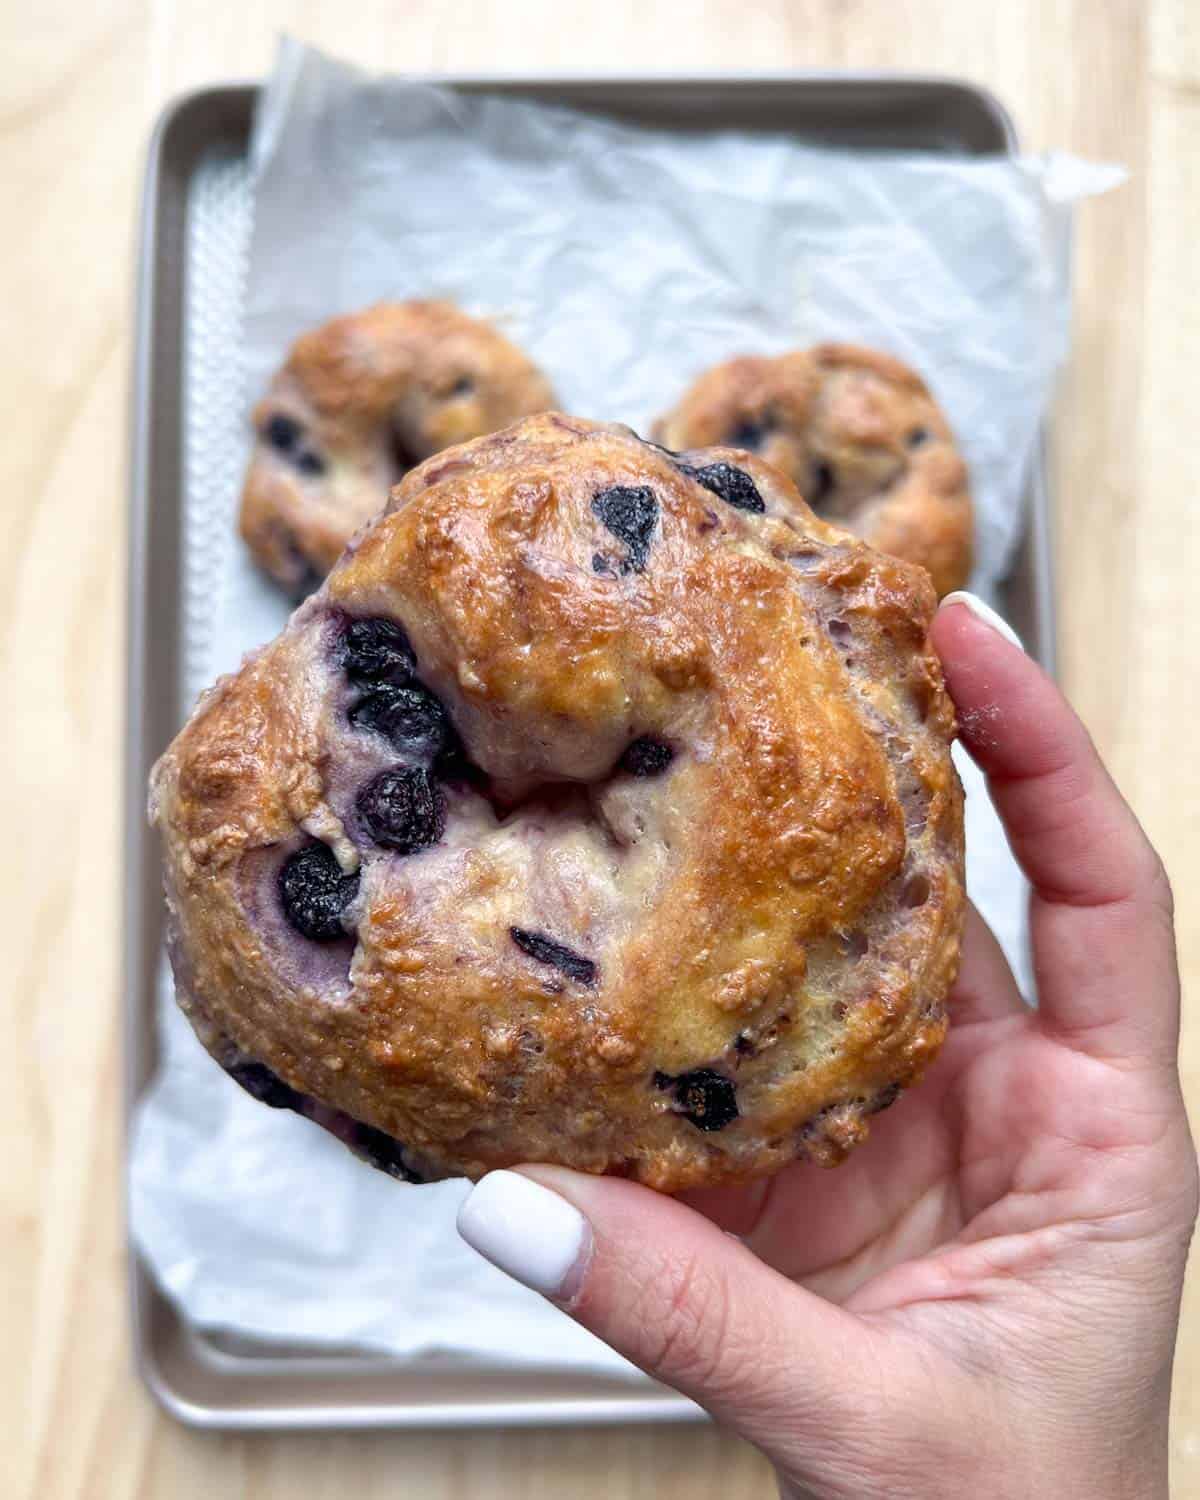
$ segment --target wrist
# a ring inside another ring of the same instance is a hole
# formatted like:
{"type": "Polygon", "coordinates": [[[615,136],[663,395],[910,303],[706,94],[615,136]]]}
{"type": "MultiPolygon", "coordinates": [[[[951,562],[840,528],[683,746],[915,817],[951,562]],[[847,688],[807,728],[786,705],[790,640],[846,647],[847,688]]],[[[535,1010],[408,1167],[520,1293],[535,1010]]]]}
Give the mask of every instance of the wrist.
{"type": "Polygon", "coordinates": [[[927,1470],[910,1455],[895,1463],[864,1464],[853,1474],[835,1479],[804,1482],[776,1469],[780,1500],[903,1500],[1026,1500],[1035,1495],[1054,1496],[1054,1500],[1170,1500],[1165,1438],[1157,1447],[1147,1444],[1131,1445],[1127,1451],[1115,1453],[1102,1438],[1096,1446],[1110,1451],[1083,1459],[1073,1451],[1079,1442],[1066,1442],[1051,1452],[1025,1452],[1018,1441],[1004,1455],[984,1454],[965,1464],[930,1463],[927,1470]]]}

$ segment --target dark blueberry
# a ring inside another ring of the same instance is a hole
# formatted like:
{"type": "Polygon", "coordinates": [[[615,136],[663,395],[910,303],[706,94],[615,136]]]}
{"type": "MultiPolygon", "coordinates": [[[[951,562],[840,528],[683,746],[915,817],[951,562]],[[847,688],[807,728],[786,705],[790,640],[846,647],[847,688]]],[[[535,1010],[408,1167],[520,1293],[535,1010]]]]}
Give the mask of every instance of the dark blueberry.
{"type": "Polygon", "coordinates": [[[418,683],[406,686],[384,683],[369,690],[349,711],[349,720],[356,728],[370,730],[383,735],[397,748],[415,757],[431,757],[437,755],[447,744],[452,729],[443,706],[435,696],[418,683]]]}
{"type": "Polygon", "coordinates": [[[679,1112],[700,1130],[708,1132],[722,1130],[739,1116],[735,1086],[732,1080],[708,1068],[702,1068],[675,1077],[656,1071],[653,1081],[657,1088],[671,1091],[679,1112]]]}
{"type": "Polygon", "coordinates": [[[325,474],[326,466],[324,459],[312,450],[306,449],[299,452],[295,458],[295,463],[300,472],[309,476],[319,476],[325,474]]]}
{"type": "Polygon", "coordinates": [[[445,806],[443,794],[423,768],[405,767],[382,771],[361,789],[356,799],[357,812],[371,838],[380,846],[405,854],[411,854],[436,843],[441,837],[445,826],[445,806]]]}
{"type": "Polygon", "coordinates": [[[227,1070],[232,1078],[255,1099],[271,1108],[301,1111],[304,1103],[304,1097],[263,1064],[254,1060],[233,1065],[227,1070]]]}
{"type": "Polygon", "coordinates": [[[769,430],[765,422],[743,419],[731,431],[728,440],[730,446],[748,450],[755,450],[760,447],[769,430]]]}
{"type": "Polygon", "coordinates": [[[380,1129],[361,1123],[357,1123],[349,1143],[352,1150],[371,1166],[383,1171],[395,1179],[418,1184],[422,1178],[404,1163],[402,1144],[393,1137],[380,1129]]]}
{"type": "Polygon", "coordinates": [[[553,967],[572,979],[589,986],[595,984],[598,971],[595,963],[566,946],[555,941],[542,934],[515,927],[509,929],[512,940],[525,954],[536,961],[553,967]]]}
{"type": "Polygon", "coordinates": [[[804,497],[809,505],[814,511],[819,510],[835,488],[835,477],[833,469],[829,464],[822,461],[813,466],[811,483],[809,491],[804,497]]]}
{"type": "Polygon", "coordinates": [[[657,775],[664,771],[674,758],[674,752],[666,743],[649,736],[643,736],[630,743],[618,761],[618,767],[636,778],[645,778],[657,775]]]}
{"type": "Polygon", "coordinates": [[[909,448],[916,448],[922,445],[930,439],[931,435],[928,429],[919,426],[909,431],[906,437],[906,442],[909,448]]]}
{"type": "Polygon", "coordinates": [[[648,486],[615,486],[598,492],[593,498],[591,508],[602,524],[628,548],[628,559],[622,571],[642,572],[645,568],[650,538],[658,519],[658,503],[653,491],[648,486]]]}
{"type": "Polygon", "coordinates": [[[681,465],[680,469],[734,508],[753,513],[765,513],[765,503],[753,479],[743,470],[726,462],[722,461],[699,468],[681,465]]]}
{"type": "Polygon", "coordinates": [[[282,453],[290,452],[302,436],[302,427],[296,420],[281,413],[275,413],[267,422],[263,430],[263,436],[268,443],[282,453]]]}
{"type": "Polygon", "coordinates": [[[347,628],[342,643],[341,666],[351,680],[358,682],[407,682],[415,670],[416,658],[403,627],[386,618],[371,617],[353,620],[347,628]]]}
{"type": "Polygon", "coordinates": [[[474,389],[474,380],[469,376],[464,375],[458,378],[450,392],[451,398],[458,398],[463,397],[471,393],[474,389]]]}
{"type": "Polygon", "coordinates": [[[280,869],[279,890],[285,916],[293,928],[314,942],[331,942],[346,935],[340,916],[357,893],[359,874],[344,875],[331,849],[323,843],[313,842],[290,856],[280,869]]]}
{"type": "Polygon", "coordinates": [[[608,558],[602,553],[597,552],[593,554],[592,561],[592,568],[595,573],[603,575],[611,575],[614,571],[608,558]]]}

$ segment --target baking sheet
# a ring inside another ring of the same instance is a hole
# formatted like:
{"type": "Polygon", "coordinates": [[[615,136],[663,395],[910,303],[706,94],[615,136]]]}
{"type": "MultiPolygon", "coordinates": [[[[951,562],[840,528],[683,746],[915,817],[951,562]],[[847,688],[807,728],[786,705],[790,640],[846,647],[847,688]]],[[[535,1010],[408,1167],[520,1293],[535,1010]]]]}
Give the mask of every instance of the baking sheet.
{"type": "MultiPolygon", "coordinates": [[[[321,318],[380,296],[444,293],[500,320],[544,365],[574,409],[644,425],[699,367],[738,348],[773,349],[823,336],[851,336],[892,348],[925,370],[964,439],[986,518],[984,584],[1000,575],[1019,522],[1019,496],[1043,398],[1065,343],[1067,204],[1110,181],[1078,165],[855,158],[799,148],[793,140],[719,132],[689,139],[583,119],[509,100],[467,99],[423,86],[375,83],[289,45],[266,97],[268,136],[257,139],[256,225],[247,260],[243,380],[230,380],[227,316],[240,319],[240,297],[218,314],[207,301],[190,322],[187,471],[187,674],[189,693],[279,627],[287,611],[232,544],[231,519],[246,442],[243,412],[295,334],[321,318]],[[665,246],[666,268],[656,277],[647,263],[665,246]],[[937,233],[921,235],[918,206],[937,233]]],[[[131,1202],[136,1239],[166,1288],[196,1322],[319,1345],[352,1343],[410,1355],[437,1348],[507,1361],[613,1370],[617,1360],[557,1314],[469,1256],[449,1227],[461,1186],[402,1189],[359,1165],[306,1123],[255,1107],[208,1062],[169,1003],[164,1005],[164,1066],[135,1129],[131,1202]]],[[[975,850],[996,847],[986,825],[970,832],[975,850]]]]}

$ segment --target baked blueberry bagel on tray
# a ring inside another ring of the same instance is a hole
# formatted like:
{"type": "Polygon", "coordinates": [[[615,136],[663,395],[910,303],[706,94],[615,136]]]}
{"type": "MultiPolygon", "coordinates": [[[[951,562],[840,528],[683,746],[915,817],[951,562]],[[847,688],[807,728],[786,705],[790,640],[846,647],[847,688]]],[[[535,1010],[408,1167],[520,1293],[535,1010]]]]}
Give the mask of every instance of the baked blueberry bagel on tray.
{"type": "Polygon", "coordinates": [[[854,346],[829,343],[775,357],[738,357],[702,373],[673,411],[657,422],[654,435],[673,449],[724,443],[752,451],[788,474],[817,514],[854,532],[878,549],[920,564],[930,572],[939,597],[966,584],[972,565],[973,517],[966,470],[944,415],[917,372],[889,355],[854,346]]]}
{"type": "Polygon", "coordinates": [[[307,591],[329,570],[354,532],[383,508],[391,488],[409,468],[445,448],[504,427],[516,419],[554,406],[553,392],[537,367],[492,325],[469,316],[447,301],[384,303],[329,322],[299,338],[253,414],[255,442],[243,490],[239,529],[258,564],[295,595],[307,591]]]}
{"type": "Polygon", "coordinates": [[[964,911],[962,793],[949,757],[954,718],[926,632],[936,603],[927,575],[813,516],[788,479],[757,457],[725,448],[673,454],[619,428],[548,412],[445,453],[412,470],[282,634],[209,692],[152,773],[151,812],[164,840],[171,951],[180,1002],[208,1050],[254,1095],[308,1115],[394,1175],[421,1181],[535,1160],[631,1176],[663,1190],[749,1178],[800,1157],[831,1166],[867,1134],[867,1121],[919,1078],[942,1042],[964,911]]]}

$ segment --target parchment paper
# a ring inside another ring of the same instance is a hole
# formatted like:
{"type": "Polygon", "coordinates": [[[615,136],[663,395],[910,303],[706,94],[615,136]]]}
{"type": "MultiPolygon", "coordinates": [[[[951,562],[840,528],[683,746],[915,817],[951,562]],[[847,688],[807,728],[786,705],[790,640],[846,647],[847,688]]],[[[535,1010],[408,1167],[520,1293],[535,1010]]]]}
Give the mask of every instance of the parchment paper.
{"type": "MultiPolygon", "coordinates": [[[[993,598],[1019,533],[1021,498],[1039,424],[1068,339],[1068,247],[1073,202],[1117,183],[1121,172],[1068,159],[1022,160],[849,153],[803,147],[787,136],[651,131],[501,97],[463,97],[439,87],[370,77],[286,41],[261,104],[252,146],[254,213],[240,322],[240,365],[210,358],[189,398],[208,417],[188,430],[189,694],[194,694],[285,623],[288,605],[249,563],[232,529],[249,435],[244,415],[297,335],[327,317],[385,298],[444,296],[495,320],[547,370],[565,409],[646,429],[702,368],[735,352],[774,352],[829,337],[876,345],[916,365],[943,404],[968,458],[979,522],[977,590],[993,598]]],[[[313,1345],[360,1345],[408,1357],[448,1350],[479,1360],[635,1372],[564,1317],[490,1268],[459,1242],[452,1225],[464,1184],[404,1187],[361,1165],[315,1126],[255,1104],[210,1062],[173,1006],[165,964],[162,985],[163,1066],[136,1120],[131,1163],[132,1232],[160,1282],[196,1324],[313,1345]]],[[[977,774],[961,758],[968,794],[969,886],[1027,986],[1025,893],[977,774]]]]}

